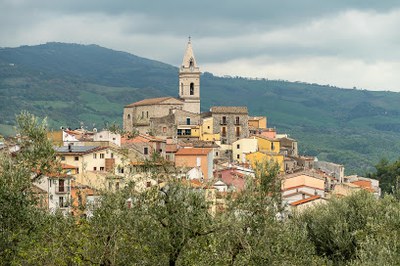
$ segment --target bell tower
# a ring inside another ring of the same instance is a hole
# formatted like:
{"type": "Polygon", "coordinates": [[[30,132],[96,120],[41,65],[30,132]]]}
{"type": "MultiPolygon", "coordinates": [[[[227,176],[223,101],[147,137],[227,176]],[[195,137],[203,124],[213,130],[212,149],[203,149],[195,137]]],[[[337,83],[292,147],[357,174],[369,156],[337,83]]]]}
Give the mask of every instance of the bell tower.
{"type": "Polygon", "coordinates": [[[196,113],[200,113],[200,75],[201,73],[195,59],[193,51],[190,36],[187,46],[179,72],[179,97],[184,103],[183,109],[190,112],[196,113]]]}

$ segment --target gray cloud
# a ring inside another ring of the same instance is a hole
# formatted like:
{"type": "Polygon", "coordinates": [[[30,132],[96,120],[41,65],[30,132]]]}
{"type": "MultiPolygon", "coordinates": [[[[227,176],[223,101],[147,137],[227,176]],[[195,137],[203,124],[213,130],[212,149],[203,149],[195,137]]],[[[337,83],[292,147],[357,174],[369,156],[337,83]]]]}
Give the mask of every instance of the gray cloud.
{"type": "Polygon", "coordinates": [[[65,1],[43,0],[0,0],[0,46],[11,46],[28,45],[56,41],[90,44],[94,43],[110,48],[129,52],[179,66],[184,49],[187,36],[192,35],[196,57],[203,70],[221,74],[264,77],[322,83],[350,87],[354,86],[375,89],[385,89],[400,90],[400,80],[395,74],[399,72],[400,52],[398,48],[400,38],[397,33],[397,28],[400,23],[400,4],[395,1],[329,1],[311,0],[291,1],[287,0],[275,1],[250,0],[246,1],[185,1],[181,0],[165,1],[137,1],[75,0],[65,1]]]}

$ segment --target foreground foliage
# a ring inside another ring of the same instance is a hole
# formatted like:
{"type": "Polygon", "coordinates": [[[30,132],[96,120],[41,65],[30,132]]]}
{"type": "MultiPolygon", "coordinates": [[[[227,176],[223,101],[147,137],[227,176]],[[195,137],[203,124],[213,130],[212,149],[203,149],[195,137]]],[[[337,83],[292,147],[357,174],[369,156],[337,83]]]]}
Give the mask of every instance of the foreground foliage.
{"type": "Polygon", "coordinates": [[[21,151],[17,154],[1,153],[0,162],[0,265],[7,265],[382,265],[400,265],[400,204],[397,197],[390,195],[377,199],[365,192],[341,199],[332,199],[327,205],[320,205],[302,213],[290,213],[282,206],[279,191],[280,185],[276,165],[270,164],[261,165],[255,179],[250,180],[246,189],[227,198],[222,211],[211,212],[212,202],[204,190],[194,189],[173,179],[158,186],[137,194],[132,185],[114,193],[106,192],[101,197],[101,206],[94,211],[93,217],[86,219],[49,213],[37,207],[38,200],[31,188],[31,182],[55,165],[54,157],[44,134],[45,125],[29,114],[25,113],[18,117],[21,151]],[[127,199],[133,203],[128,208],[127,199]]]}

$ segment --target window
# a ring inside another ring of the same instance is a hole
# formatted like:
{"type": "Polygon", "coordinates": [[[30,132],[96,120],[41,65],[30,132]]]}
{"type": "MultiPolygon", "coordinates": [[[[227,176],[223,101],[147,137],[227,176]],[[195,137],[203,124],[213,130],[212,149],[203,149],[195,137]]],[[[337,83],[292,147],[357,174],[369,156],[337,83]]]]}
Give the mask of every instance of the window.
{"type": "Polygon", "coordinates": [[[181,83],[181,95],[185,94],[184,93],[183,87],[183,83],[181,83]]]}
{"type": "Polygon", "coordinates": [[[59,197],[59,207],[62,208],[64,207],[64,197],[59,197]]]}
{"type": "Polygon", "coordinates": [[[207,126],[207,129],[210,129],[210,126],[207,126]]]}
{"type": "Polygon", "coordinates": [[[190,117],[186,118],[186,125],[190,125],[190,118],[188,118],[190,117]]]}
{"type": "Polygon", "coordinates": [[[79,161],[79,157],[77,156],[75,156],[74,159],[75,161],[79,161]]]}
{"type": "Polygon", "coordinates": [[[162,129],[163,133],[166,133],[167,131],[167,127],[163,127],[162,129]]]}
{"type": "Polygon", "coordinates": [[[110,158],[114,158],[114,154],[112,152],[110,155],[110,158]]]}
{"type": "Polygon", "coordinates": [[[275,143],[271,142],[271,150],[273,151],[275,147],[274,148],[274,144],[275,143]]]}
{"type": "Polygon", "coordinates": [[[93,159],[96,159],[97,158],[97,154],[95,152],[93,155],[93,159]]]}
{"type": "Polygon", "coordinates": [[[119,190],[119,182],[116,182],[115,187],[116,190],[119,190]]]}
{"type": "Polygon", "coordinates": [[[148,188],[151,187],[151,181],[147,181],[146,184],[147,189],[148,188]]]}
{"type": "Polygon", "coordinates": [[[191,129],[185,129],[185,134],[183,135],[189,135],[190,137],[191,133],[191,129]]]}
{"type": "Polygon", "coordinates": [[[97,167],[93,167],[93,171],[97,171],[97,167]]]}
{"type": "Polygon", "coordinates": [[[223,116],[222,119],[222,124],[225,125],[227,124],[227,120],[226,116],[223,116]]]}
{"type": "Polygon", "coordinates": [[[236,127],[236,136],[239,137],[240,135],[240,127],[236,127]]]}
{"type": "Polygon", "coordinates": [[[226,135],[226,127],[222,127],[221,129],[221,133],[222,137],[225,137],[226,135]]]}
{"type": "Polygon", "coordinates": [[[147,155],[148,153],[148,147],[144,147],[144,155],[147,155]]]}
{"type": "Polygon", "coordinates": [[[194,95],[194,83],[190,83],[190,95],[194,95]]]}
{"type": "Polygon", "coordinates": [[[61,156],[61,161],[65,161],[65,156],[61,156]]]}
{"type": "Polygon", "coordinates": [[[214,154],[217,156],[219,156],[219,152],[218,151],[214,154]]]}
{"type": "Polygon", "coordinates": [[[118,170],[119,173],[123,174],[124,172],[124,168],[123,167],[119,167],[118,170]]]}
{"type": "Polygon", "coordinates": [[[143,120],[144,116],[144,111],[142,111],[141,117],[143,120]]]}
{"type": "Polygon", "coordinates": [[[131,115],[129,113],[127,116],[128,121],[129,120],[131,119],[131,115]]]}
{"type": "Polygon", "coordinates": [[[64,180],[62,179],[60,179],[58,185],[59,183],[58,190],[60,192],[64,192],[65,190],[64,184],[64,180]]]}
{"type": "Polygon", "coordinates": [[[237,146],[237,149],[240,149],[240,144],[235,145],[237,146]]]}
{"type": "Polygon", "coordinates": [[[235,123],[236,125],[240,124],[240,118],[237,116],[235,119],[235,123]]]}
{"type": "Polygon", "coordinates": [[[193,60],[192,58],[189,63],[189,66],[192,70],[194,66],[193,60]]]}
{"type": "Polygon", "coordinates": [[[104,159],[104,153],[100,153],[100,159],[104,159]]]}
{"type": "Polygon", "coordinates": [[[178,137],[179,136],[182,135],[182,129],[178,129],[177,132],[178,137]]]}
{"type": "Polygon", "coordinates": [[[167,161],[168,160],[170,160],[170,155],[168,153],[166,156],[167,161]]]}
{"type": "Polygon", "coordinates": [[[104,167],[100,167],[100,171],[104,171],[106,169],[104,167]]]}
{"type": "Polygon", "coordinates": [[[149,112],[147,110],[146,112],[146,116],[148,119],[149,115],[149,112]]]}
{"type": "Polygon", "coordinates": [[[237,159],[240,159],[240,154],[237,154],[237,159]]]}

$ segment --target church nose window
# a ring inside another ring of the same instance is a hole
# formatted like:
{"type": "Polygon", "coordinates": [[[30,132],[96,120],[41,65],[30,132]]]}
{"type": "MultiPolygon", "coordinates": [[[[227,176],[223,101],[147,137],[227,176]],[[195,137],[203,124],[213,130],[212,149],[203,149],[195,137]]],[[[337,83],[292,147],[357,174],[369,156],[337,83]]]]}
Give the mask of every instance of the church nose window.
{"type": "Polygon", "coordinates": [[[190,95],[194,95],[194,83],[190,83],[190,95]]]}

